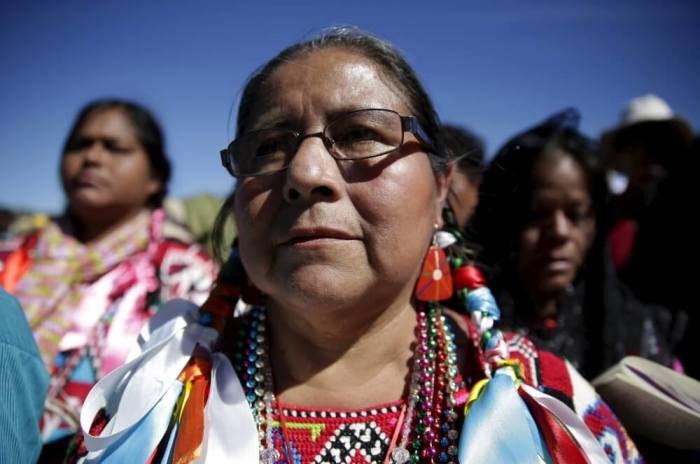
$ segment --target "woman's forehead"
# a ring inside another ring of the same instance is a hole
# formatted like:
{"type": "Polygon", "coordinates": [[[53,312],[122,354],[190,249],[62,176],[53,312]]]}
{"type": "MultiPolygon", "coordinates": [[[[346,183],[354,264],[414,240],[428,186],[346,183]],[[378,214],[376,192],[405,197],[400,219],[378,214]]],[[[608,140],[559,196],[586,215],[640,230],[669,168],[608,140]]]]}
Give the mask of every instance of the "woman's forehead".
{"type": "Polygon", "coordinates": [[[563,150],[560,150],[545,156],[540,157],[534,166],[532,173],[533,188],[539,191],[554,190],[565,190],[571,194],[588,197],[590,196],[590,191],[588,183],[588,176],[586,171],[580,163],[571,155],[563,150]]]}
{"type": "Polygon", "coordinates": [[[329,48],[314,51],[280,65],[266,80],[262,86],[249,118],[248,130],[272,126],[281,119],[302,119],[308,116],[314,118],[319,116],[330,118],[344,112],[368,108],[384,108],[407,114],[408,106],[405,102],[405,98],[380,66],[360,53],[340,48],[329,48]]]}
{"type": "Polygon", "coordinates": [[[104,109],[97,109],[90,112],[80,126],[77,132],[83,135],[98,136],[106,133],[110,135],[136,139],[136,134],[130,119],[125,111],[119,108],[106,108],[104,109]]]}

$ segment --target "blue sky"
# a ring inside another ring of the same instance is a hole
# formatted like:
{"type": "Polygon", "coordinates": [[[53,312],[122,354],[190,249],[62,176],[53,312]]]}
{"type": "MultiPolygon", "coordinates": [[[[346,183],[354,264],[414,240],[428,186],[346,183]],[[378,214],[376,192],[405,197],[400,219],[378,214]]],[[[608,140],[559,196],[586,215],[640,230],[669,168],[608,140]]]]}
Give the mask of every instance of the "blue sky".
{"type": "Polygon", "coordinates": [[[205,191],[223,195],[234,185],[218,162],[218,150],[226,145],[234,133],[231,115],[246,77],[279,50],[329,25],[350,24],[362,27],[394,43],[416,69],[430,93],[443,120],[468,126],[484,137],[491,153],[509,136],[564,106],[575,106],[583,113],[582,129],[592,137],[616,123],[625,104],[631,97],[650,92],[660,95],[697,130],[700,126],[700,2],[629,0],[608,1],[466,0],[452,2],[362,1],[247,2],[231,1],[106,1],[12,2],[1,0],[0,5],[0,105],[0,206],[57,212],[63,208],[63,197],[58,180],[59,151],[75,114],[84,103],[97,97],[114,96],[135,99],[152,109],[163,125],[175,171],[170,190],[176,197],[205,191]]]}

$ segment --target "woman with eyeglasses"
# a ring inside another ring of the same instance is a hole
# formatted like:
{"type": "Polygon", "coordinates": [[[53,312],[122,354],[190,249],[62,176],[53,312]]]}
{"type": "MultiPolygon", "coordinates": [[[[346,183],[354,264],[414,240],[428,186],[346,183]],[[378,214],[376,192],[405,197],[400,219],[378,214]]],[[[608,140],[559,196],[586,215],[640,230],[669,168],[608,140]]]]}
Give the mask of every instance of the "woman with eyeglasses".
{"type": "Polygon", "coordinates": [[[619,423],[591,389],[563,360],[521,342],[530,351],[508,349],[508,338],[492,326],[499,313],[478,271],[470,265],[458,232],[442,218],[451,167],[440,142],[438,116],[414,72],[392,46],[359,30],[338,28],[284,50],[253,75],[245,87],[239,107],[236,138],[221,154],[223,164],[238,180],[230,203],[240,235],[204,307],[177,302],[162,308],[180,317],[152,321],[144,335],[141,355],[106,378],[92,390],[81,416],[85,451],[90,462],[205,462],[268,463],[355,462],[380,463],[435,462],[600,462],[635,462],[639,455],[619,423]],[[439,303],[454,296],[472,313],[469,318],[448,309],[439,303]],[[603,413],[588,429],[587,410],[603,413]],[[544,392],[555,392],[560,401],[544,392]]]}
{"type": "Polygon", "coordinates": [[[606,249],[605,207],[607,191],[595,144],[576,130],[579,118],[578,112],[571,108],[551,117],[542,123],[515,136],[500,149],[485,173],[480,192],[481,201],[471,224],[471,238],[481,246],[480,262],[488,271],[490,283],[503,314],[502,325],[529,336],[537,346],[563,356],[588,378],[592,378],[627,355],[638,355],[669,365],[670,315],[664,308],[642,305],[617,279],[606,249]]]}
{"type": "Polygon", "coordinates": [[[94,382],[124,362],[144,322],[148,320],[161,302],[179,297],[202,303],[216,274],[213,262],[198,247],[182,240],[188,236],[165,219],[161,207],[172,167],[165,153],[162,132],[153,116],[138,104],[122,100],[98,100],[88,104],[79,113],[65,142],[60,163],[60,175],[67,202],[65,213],[40,228],[9,240],[2,245],[0,285],[20,300],[51,378],[41,429],[46,446],[40,462],[60,461],[70,438],[76,433],[80,406],[94,382]]]}

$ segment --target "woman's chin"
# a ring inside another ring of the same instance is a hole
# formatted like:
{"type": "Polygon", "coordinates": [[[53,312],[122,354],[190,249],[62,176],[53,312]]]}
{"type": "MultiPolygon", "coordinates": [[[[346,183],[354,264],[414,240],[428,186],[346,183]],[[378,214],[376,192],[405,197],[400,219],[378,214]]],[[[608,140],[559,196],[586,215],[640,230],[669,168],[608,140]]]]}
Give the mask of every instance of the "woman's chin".
{"type": "Polygon", "coordinates": [[[572,284],[573,280],[569,278],[553,278],[549,279],[546,279],[539,283],[538,292],[542,294],[556,296],[560,295],[566,291],[572,284]]]}
{"type": "Polygon", "coordinates": [[[80,189],[80,190],[72,192],[68,197],[70,211],[77,213],[87,213],[94,214],[111,207],[113,202],[110,199],[105,197],[100,191],[85,189],[80,189]]]}
{"type": "Polygon", "coordinates": [[[285,279],[273,292],[273,299],[282,305],[287,306],[291,305],[307,308],[304,310],[329,311],[338,311],[345,307],[353,305],[353,301],[360,303],[369,285],[361,281],[357,275],[351,276],[325,269],[304,269],[288,274],[285,279]]]}

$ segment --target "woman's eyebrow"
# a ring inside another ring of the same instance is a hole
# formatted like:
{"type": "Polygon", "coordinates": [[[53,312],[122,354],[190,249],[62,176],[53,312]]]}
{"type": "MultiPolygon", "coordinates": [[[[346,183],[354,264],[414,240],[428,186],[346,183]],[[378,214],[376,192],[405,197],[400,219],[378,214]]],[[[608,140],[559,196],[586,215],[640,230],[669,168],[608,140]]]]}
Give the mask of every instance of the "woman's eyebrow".
{"type": "Polygon", "coordinates": [[[326,113],[326,123],[350,113],[362,110],[373,109],[387,109],[385,108],[380,108],[375,105],[374,106],[370,105],[346,105],[333,110],[326,113]]]}

